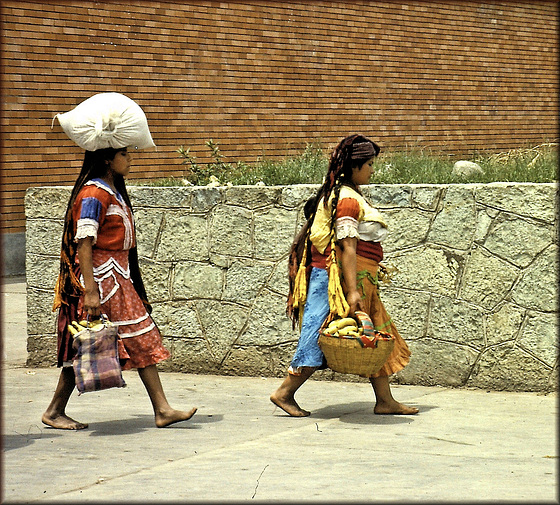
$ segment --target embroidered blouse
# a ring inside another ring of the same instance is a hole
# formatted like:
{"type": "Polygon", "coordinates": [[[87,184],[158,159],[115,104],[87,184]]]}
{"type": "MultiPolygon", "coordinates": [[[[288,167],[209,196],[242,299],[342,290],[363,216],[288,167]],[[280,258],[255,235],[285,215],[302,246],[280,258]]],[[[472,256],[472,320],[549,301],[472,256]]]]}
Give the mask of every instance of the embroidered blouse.
{"type": "MultiPolygon", "coordinates": [[[[380,212],[369,204],[363,196],[348,186],[342,186],[337,205],[337,217],[335,225],[336,241],[349,237],[358,239],[357,253],[380,262],[383,257],[383,252],[380,243],[387,236],[387,226],[380,212]]],[[[319,202],[317,212],[309,234],[312,244],[312,264],[320,268],[325,268],[325,262],[330,250],[331,203],[334,196],[332,193],[326,210],[323,204],[323,199],[319,202]]]]}
{"type": "Polygon", "coordinates": [[[73,208],[73,216],[75,224],[75,241],[92,236],[94,245],[99,249],[112,250],[127,250],[135,246],[134,223],[131,210],[124,201],[121,195],[113,191],[106,182],[100,179],[92,179],[86,183],[77,196],[73,208]]]}

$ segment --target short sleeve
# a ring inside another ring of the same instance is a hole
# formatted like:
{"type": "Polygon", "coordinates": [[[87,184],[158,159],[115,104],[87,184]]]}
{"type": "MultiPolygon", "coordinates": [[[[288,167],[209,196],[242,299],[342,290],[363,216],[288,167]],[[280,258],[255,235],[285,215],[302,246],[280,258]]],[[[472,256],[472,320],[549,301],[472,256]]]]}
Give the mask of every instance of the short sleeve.
{"type": "Polygon", "coordinates": [[[93,244],[96,244],[97,238],[98,230],[107,210],[107,204],[104,191],[100,190],[94,186],[85,186],[79,194],[74,204],[73,211],[76,228],[74,240],[75,242],[88,237],[93,237],[93,244]]]}
{"type": "Polygon", "coordinates": [[[345,238],[359,238],[358,227],[359,223],[360,209],[359,202],[353,198],[343,198],[338,202],[337,207],[336,232],[337,240],[341,240],[345,238]]]}

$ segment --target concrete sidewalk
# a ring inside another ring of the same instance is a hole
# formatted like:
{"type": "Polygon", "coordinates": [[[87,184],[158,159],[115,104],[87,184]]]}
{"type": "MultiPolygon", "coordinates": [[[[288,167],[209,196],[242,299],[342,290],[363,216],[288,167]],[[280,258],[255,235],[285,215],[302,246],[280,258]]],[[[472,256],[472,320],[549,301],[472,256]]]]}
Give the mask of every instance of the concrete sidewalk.
{"type": "Polygon", "coordinates": [[[171,405],[184,409],[196,406],[200,409],[191,420],[161,430],[155,427],[150,403],[136,372],[124,372],[128,387],[71,397],[67,414],[90,425],[87,430],[68,432],[43,426],[40,417],[51,398],[60,371],[56,369],[29,369],[24,367],[25,331],[25,283],[5,280],[2,295],[4,305],[3,330],[5,356],[3,370],[3,499],[4,503],[55,502],[199,502],[210,501],[367,502],[502,501],[558,503],[557,394],[487,392],[480,390],[411,386],[392,386],[395,398],[421,409],[418,416],[377,416],[373,414],[373,394],[368,383],[340,383],[309,380],[298,394],[298,402],[313,413],[307,418],[290,418],[269,402],[268,398],[281,379],[210,376],[162,372],[162,381],[171,405]]]}

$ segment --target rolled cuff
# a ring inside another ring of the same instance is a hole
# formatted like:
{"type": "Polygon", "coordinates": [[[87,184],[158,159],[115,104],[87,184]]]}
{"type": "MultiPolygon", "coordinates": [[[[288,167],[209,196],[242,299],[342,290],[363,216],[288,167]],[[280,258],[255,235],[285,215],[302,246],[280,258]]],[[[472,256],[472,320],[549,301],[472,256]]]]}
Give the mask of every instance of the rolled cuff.
{"type": "Polygon", "coordinates": [[[358,228],[359,222],[354,218],[347,216],[336,219],[336,234],[337,240],[341,240],[348,237],[353,238],[360,238],[358,228]]]}
{"type": "Polygon", "coordinates": [[[96,221],[91,219],[79,219],[77,225],[74,241],[77,242],[82,239],[87,238],[92,236],[94,245],[97,241],[97,232],[100,224],[96,221]]]}

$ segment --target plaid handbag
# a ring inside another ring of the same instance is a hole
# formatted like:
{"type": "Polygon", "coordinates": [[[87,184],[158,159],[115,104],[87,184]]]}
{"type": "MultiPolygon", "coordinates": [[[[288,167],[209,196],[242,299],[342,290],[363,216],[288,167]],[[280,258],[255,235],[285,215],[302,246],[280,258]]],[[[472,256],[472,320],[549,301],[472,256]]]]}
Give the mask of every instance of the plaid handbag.
{"type": "Polygon", "coordinates": [[[100,321],[92,322],[78,323],[74,321],[69,328],[74,335],[73,348],[77,351],[73,361],[73,366],[78,394],[116,387],[126,387],[119,361],[117,344],[118,338],[118,327],[109,321],[105,316],[100,321]]]}

